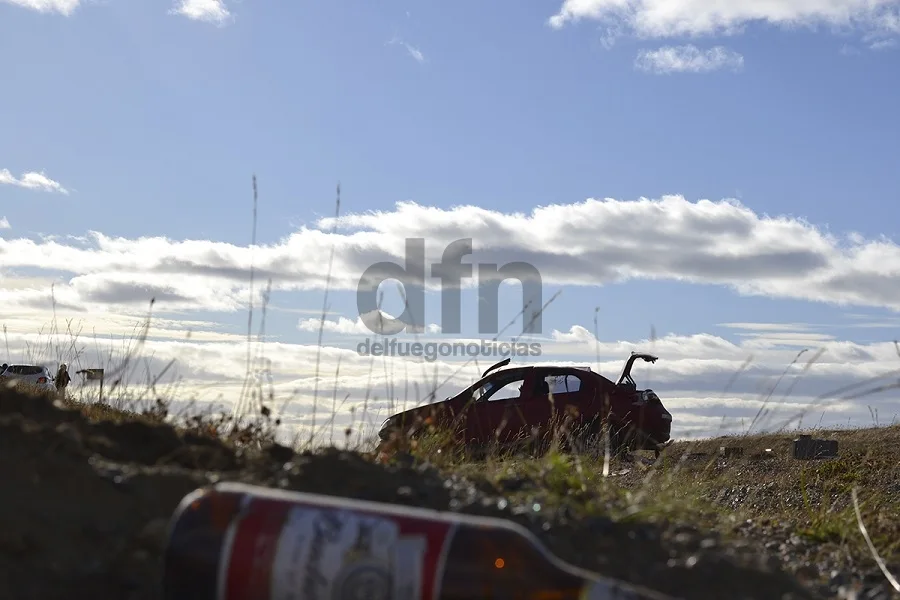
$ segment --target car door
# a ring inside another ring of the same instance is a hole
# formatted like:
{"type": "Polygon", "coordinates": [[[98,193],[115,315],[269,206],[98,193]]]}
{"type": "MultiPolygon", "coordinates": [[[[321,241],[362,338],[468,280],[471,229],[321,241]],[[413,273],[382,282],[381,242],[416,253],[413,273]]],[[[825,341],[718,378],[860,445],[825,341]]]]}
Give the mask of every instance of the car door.
{"type": "Polygon", "coordinates": [[[469,435],[469,439],[476,438],[479,443],[488,443],[498,439],[501,443],[514,437],[522,423],[517,407],[519,402],[530,396],[529,390],[531,367],[497,372],[488,378],[485,384],[475,390],[473,397],[473,409],[469,420],[471,429],[469,435]]]}
{"type": "Polygon", "coordinates": [[[595,411],[593,404],[595,400],[594,387],[590,377],[576,369],[562,368],[542,368],[535,372],[535,393],[529,401],[521,404],[525,425],[539,428],[539,434],[549,440],[560,425],[564,423],[567,414],[572,414],[576,423],[584,415],[595,411]]]}

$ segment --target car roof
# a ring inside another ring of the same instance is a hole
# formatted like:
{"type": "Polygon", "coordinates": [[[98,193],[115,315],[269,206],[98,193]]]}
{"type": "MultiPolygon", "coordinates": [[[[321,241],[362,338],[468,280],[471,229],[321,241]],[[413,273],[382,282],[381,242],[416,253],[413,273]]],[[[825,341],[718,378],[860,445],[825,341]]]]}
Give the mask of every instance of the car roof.
{"type": "Polygon", "coordinates": [[[551,364],[508,364],[491,371],[490,373],[519,369],[559,369],[564,370],[571,369],[588,371],[592,373],[596,373],[588,366],[569,365],[549,363],[551,364]]]}
{"type": "Polygon", "coordinates": [[[4,372],[8,371],[12,372],[16,370],[21,370],[25,369],[32,370],[37,369],[50,371],[45,365],[27,364],[20,364],[8,364],[4,372]]]}
{"type": "Polygon", "coordinates": [[[595,377],[610,383],[612,386],[613,382],[601,374],[594,371],[588,366],[554,364],[525,365],[520,365],[508,364],[491,371],[485,375],[477,379],[474,383],[487,379],[497,374],[506,372],[525,371],[534,369],[541,370],[578,371],[586,373],[590,377],[595,377]]]}

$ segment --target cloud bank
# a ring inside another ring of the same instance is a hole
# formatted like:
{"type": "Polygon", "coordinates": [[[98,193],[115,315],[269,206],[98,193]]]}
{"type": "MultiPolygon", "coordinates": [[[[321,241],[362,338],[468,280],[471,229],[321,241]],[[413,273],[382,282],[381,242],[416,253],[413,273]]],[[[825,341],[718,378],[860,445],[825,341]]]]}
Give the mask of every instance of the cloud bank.
{"type": "MultiPolygon", "coordinates": [[[[889,238],[867,239],[850,231],[839,235],[795,217],[761,215],[734,200],[692,202],[680,196],[635,200],[591,199],[575,204],[542,206],[528,213],[504,213],[466,205],[445,209],[400,202],[394,209],[322,219],[279,240],[253,248],[207,240],[174,240],[162,237],[116,238],[94,231],[83,237],[7,237],[0,239],[0,298],[12,361],[29,355],[52,362],[74,353],[84,369],[105,361],[93,336],[132,335],[152,296],[156,298],[155,313],[150,336],[133,362],[136,385],[154,379],[174,358],[180,397],[218,399],[236,411],[251,410],[259,402],[241,398],[247,366],[247,335],[216,324],[211,314],[247,311],[251,263],[255,266],[256,290],[270,277],[273,290],[324,290],[327,275],[322,268],[335,248],[331,288],[353,293],[364,271],[379,260],[405,264],[407,238],[424,237],[426,267],[439,261],[450,242],[472,237],[474,253],[462,262],[504,264],[521,259],[537,267],[545,285],[594,286],[633,279],[697,282],[727,286],[738,293],[900,309],[900,247],[889,238]],[[46,340],[52,313],[51,293],[63,330],[68,320],[84,324],[80,342],[65,334],[52,344],[46,340]]],[[[528,340],[542,342],[542,355],[527,361],[590,364],[614,380],[630,350],[651,351],[662,359],[654,366],[635,368],[640,384],[657,389],[676,412],[676,436],[713,434],[726,416],[728,427],[739,428],[750,423],[777,382],[768,419],[773,423],[804,411],[827,424],[872,424],[870,407],[881,410],[880,420],[890,422],[899,405],[891,394],[815,404],[817,396],[900,368],[900,358],[892,343],[857,343],[838,339],[810,323],[727,323],[737,341],[705,332],[647,340],[596,340],[583,323],[562,321],[549,335],[528,340]],[[825,352],[804,372],[805,365],[821,347],[825,352]],[[784,373],[804,348],[807,352],[784,373]]],[[[497,356],[438,358],[434,363],[413,358],[361,356],[355,351],[362,335],[371,336],[357,315],[333,314],[325,321],[323,345],[274,341],[251,345],[253,389],[273,394],[291,427],[301,432],[320,427],[336,405],[336,427],[372,431],[391,410],[424,399],[437,380],[441,399],[473,381],[497,356]]],[[[315,341],[321,326],[317,318],[304,318],[296,323],[297,334],[315,341]]],[[[455,342],[437,326],[427,328],[418,341],[455,342]]]]}
{"type": "MultiPolygon", "coordinates": [[[[439,262],[446,247],[457,239],[472,238],[473,254],[462,262],[504,264],[523,260],[538,269],[544,286],[595,286],[635,279],[677,281],[725,286],[741,294],[900,310],[900,245],[887,238],[867,239],[850,231],[838,236],[798,218],[763,216],[734,200],[690,202],[680,195],[630,201],[589,199],[580,203],[539,207],[528,214],[508,214],[466,205],[443,209],[399,202],[395,209],[323,219],[312,228],[304,227],[273,243],[252,248],[207,240],[174,240],[163,237],[114,238],[95,231],[82,238],[0,239],[0,269],[41,269],[72,273],[72,277],[56,286],[57,300],[88,309],[143,310],[152,294],[157,296],[161,310],[203,309],[229,312],[245,310],[252,258],[258,283],[271,278],[273,290],[323,290],[329,276],[321,266],[327,264],[332,247],[336,250],[330,288],[355,292],[366,269],[383,260],[405,265],[407,238],[424,238],[426,266],[439,262]]],[[[10,305],[47,305],[50,292],[29,289],[0,291],[0,299],[10,305]]],[[[430,266],[425,271],[427,285],[436,290],[439,280],[431,277],[430,266]]],[[[462,281],[474,286],[474,277],[462,281]]]]}
{"type": "Polygon", "coordinates": [[[714,0],[565,0],[556,14],[550,17],[548,22],[555,29],[584,20],[592,20],[607,24],[613,33],[620,32],[646,39],[691,36],[731,35],[742,32],[750,23],[760,23],[783,28],[826,26],[835,29],[856,30],[871,35],[894,35],[900,31],[900,3],[896,0],[772,0],[764,2],[756,0],[731,0],[725,3],[714,0]]]}
{"type": "MultiPolygon", "coordinates": [[[[254,414],[263,402],[286,423],[285,435],[306,435],[354,428],[354,435],[370,436],[392,412],[449,396],[478,379],[481,372],[498,358],[424,360],[412,358],[362,356],[333,338],[321,345],[271,341],[251,347],[252,364],[247,364],[247,346],[241,335],[227,333],[213,322],[153,319],[146,342],[137,342],[133,323],[122,317],[91,317],[59,327],[70,331],[58,334],[35,332],[33,318],[5,319],[10,355],[3,360],[38,362],[68,361],[72,372],[88,367],[106,367],[110,380],[125,375],[128,397],[149,402],[159,396],[180,398],[174,409],[183,411],[189,401],[210,402],[227,411],[254,414]],[[116,372],[129,350],[135,351],[124,371],[116,372]],[[89,332],[101,328],[108,332],[98,338],[89,332]],[[148,382],[158,380],[155,393],[149,390],[148,382]],[[249,390],[243,385],[249,367],[249,390]],[[111,341],[112,333],[126,338],[111,341]]],[[[755,430],[814,425],[832,426],[886,424],[899,417],[896,390],[862,394],[880,385],[895,383],[900,366],[896,347],[890,343],[860,344],[835,340],[813,344],[760,337],[734,343],[712,334],[665,335],[655,340],[597,340],[583,327],[575,324],[565,331],[554,330],[543,342],[544,354],[527,364],[567,364],[590,367],[615,381],[631,350],[650,351],[661,358],[655,365],[636,364],[633,373],[640,386],[656,390],[675,416],[674,435],[683,438],[746,430],[756,419],[755,430]]],[[[83,387],[76,377],[73,392],[97,393],[90,383],[83,387]]]]}

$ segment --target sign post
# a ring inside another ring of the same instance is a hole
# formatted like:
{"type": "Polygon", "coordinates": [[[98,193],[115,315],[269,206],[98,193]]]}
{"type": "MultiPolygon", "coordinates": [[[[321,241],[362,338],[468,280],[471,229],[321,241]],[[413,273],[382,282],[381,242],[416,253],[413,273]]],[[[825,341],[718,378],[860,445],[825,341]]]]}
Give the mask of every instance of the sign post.
{"type": "Polygon", "coordinates": [[[81,374],[84,378],[84,381],[100,381],[99,402],[102,403],[102,399],[104,378],[104,369],[85,369],[77,371],[77,374],[81,374]]]}

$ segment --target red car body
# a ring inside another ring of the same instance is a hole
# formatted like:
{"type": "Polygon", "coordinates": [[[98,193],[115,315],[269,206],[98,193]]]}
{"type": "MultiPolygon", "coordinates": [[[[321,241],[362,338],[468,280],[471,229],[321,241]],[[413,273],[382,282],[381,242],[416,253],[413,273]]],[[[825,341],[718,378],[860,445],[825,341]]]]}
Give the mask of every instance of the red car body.
{"type": "Polygon", "coordinates": [[[513,445],[529,439],[548,440],[563,415],[573,415],[569,428],[580,439],[600,434],[602,424],[608,424],[613,448],[618,451],[646,449],[658,452],[670,442],[672,417],[656,393],[649,389],[639,390],[631,375],[632,364],[639,359],[653,363],[658,359],[654,356],[632,352],[616,384],[588,368],[561,366],[525,366],[503,369],[511,360],[506,359],[490,367],[478,381],[454,396],[444,400],[404,411],[387,418],[379,434],[382,448],[387,445],[394,432],[415,437],[425,422],[449,427],[457,442],[471,448],[496,443],[502,446],[513,445]]]}

